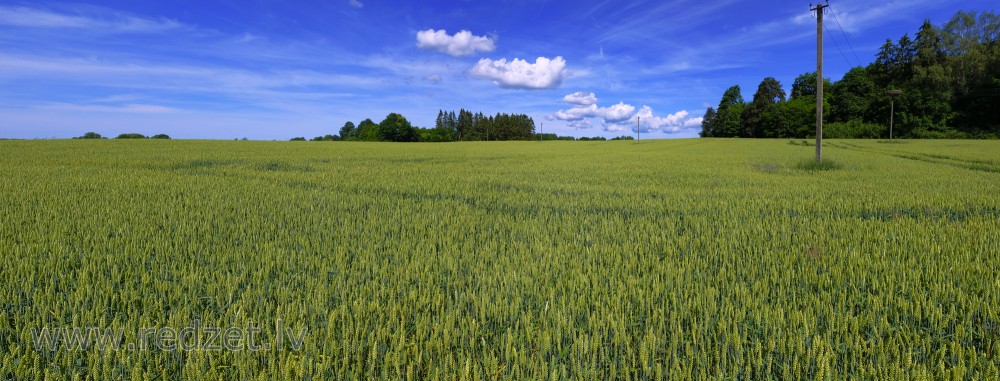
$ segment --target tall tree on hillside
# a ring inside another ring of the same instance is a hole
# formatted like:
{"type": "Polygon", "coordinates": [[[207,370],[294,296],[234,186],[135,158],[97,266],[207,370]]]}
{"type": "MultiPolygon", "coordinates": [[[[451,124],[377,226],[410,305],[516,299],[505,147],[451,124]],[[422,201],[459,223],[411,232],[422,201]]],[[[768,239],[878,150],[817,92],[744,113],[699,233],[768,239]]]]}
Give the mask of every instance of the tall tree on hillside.
{"type": "Polygon", "coordinates": [[[909,36],[909,34],[904,34],[899,40],[896,45],[897,52],[894,57],[896,70],[895,79],[898,81],[904,81],[912,76],[912,65],[916,52],[915,46],[909,36]]]}
{"type": "Polygon", "coordinates": [[[382,134],[378,124],[376,124],[370,119],[366,119],[359,123],[355,137],[356,137],[356,140],[367,141],[379,141],[383,140],[382,134]]]}
{"type": "Polygon", "coordinates": [[[474,140],[487,140],[487,130],[483,113],[479,112],[472,115],[472,128],[473,132],[474,140]]]}
{"type": "Polygon", "coordinates": [[[702,130],[700,133],[700,137],[714,137],[713,133],[716,113],[713,107],[708,107],[703,117],[702,124],[702,130]]]}
{"type": "Polygon", "coordinates": [[[523,120],[523,129],[520,136],[521,139],[528,140],[533,139],[536,132],[536,127],[534,122],[532,118],[526,114],[522,114],[521,117],[523,120]]]}
{"type": "MultiPolygon", "coordinates": [[[[806,73],[800,75],[794,80],[790,96],[791,99],[802,97],[813,97],[814,101],[817,93],[816,83],[817,83],[816,79],[817,73],[814,71],[806,73]]],[[[832,86],[830,80],[825,78],[824,81],[824,89],[828,91],[832,86]]]]}
{"type": "Polygon", "coordinates": [[[953,110],[957,114],[952,123],[962,131],[978,136],[989,134],[1000,137],[1000,118],[996,118],[996,110],[1000,109],[1000,15],[990,12],[977,13],[973,12],[959,12],[945,25],[942,32],[944,48],[949,56],[949,65],[952,70],[953,110]]]}
{"type": "Polygon", "coordinates": [[[793,99],[806,96],[816,96],[816,79],[817,73],[814,71],[799,75],[793,82],[790,98],[793,99]]]}
{"type": "Polygon", "coordinates": [[[339,135],[342,140],[346,140],[355,138],[357,130],[353,122],[348,121],[339,129],[339,135]]]}
{"type": "Polygon", "coordinates": [[[927,67],[944,64],[947,56],[944,50],[941,31],[931,23],[929,19],[925,19],[917,34],[914,44],[915,53],[914,62],[915,66],[927,67]]]}
{"type": "Polygon", "coordinates": [[[418,137],[416,130],[405,117],[397,113],[389,113],[386,117],[378,126],[382,133],[383,140],[395,142],[416,142],[418,137]]]}
{"type": "Polygon", "coordinates": [[[464,109],[460,109],[457,120],[457,126],[458,136],[459,140],[472,140],[473,130],[473,116],[471,112],[464,109]]]}
{"type": "Polygon", "coordinates": [[[876,56],[875,62],[868,66],[868,70],[872,79],[874,80],[878,88],[888,88],[893,81],[893,75],[895,71],[895,55],[897,50],[894,43],[891,39],[886,39],[886,41],[880,48],[876,56]]]}
{"type": "MultiPolygon", "coordinates": [[[[815,120],[816,104],[815,100],[817,92],[816,81],[817,73],[814,71],[801,74],[793,82],[790,99],[784,102],[776,102],[773,107],[766,107],[761,113],[761,117],[758,123],[760,128],[758,137],[774,138],[782,137],[806,138],[815,136],[815,120]]],[[[827,94],[831,94],[833,85],[828,79],[824,79],[824,89],[827,94]]],[[[826,116],[830,114],[830,107],[824,106],[824,119],[830,121],[826,116]]],[[[829,105],[830,95],[824,98],[824,105],[829,105]]]]}
{"type": "Polygon", "coordinates": [[[916,130],[918,134],[925,134],[929,132],[945,132],[949,130],[948,123],[952,116],[950,103],[951,97],[951,68],[946,65],[946,57],[943,49],[940,31],[929,20],[925,20],[919,31],[913,44],[915,53],[911,65],[911,76],[908,90],[905,99],[909,101],[904,109],[901,125],[906,129],[916,130]]]}
{"type": "Polygon", "coordinates": [[[830,122],[848,122],[852,120],[857,120],[872,123],[882,123],[883,114],[876,115],[870,108],[873,100],[885,96],[879,92],[870,76],[868,71],[861,67],[855,67],[848,71],[841,80],[831,86],[828,99],[830,104],[830,122]]]}
{"type": "Polygon", "coordinates": [[[442,109],[441,111],[439,108],[439,112],[436,118],[435,125],[434,129],[443,129],[445,125],[445,114],[442,109]]]}
{"type": "Polygon", "coordinates": [[[740,137],[764,137],[770,134],[765,131],[784,128],[780,115],[768,119],[768,123],[765,124],[764,114],[775,111],[774,106],[786,101],[786,94],[778,80],[772,77],[766,77],[759,85],[751,103],[744,109],[742,117],[743,130],[740,137]]]}
{"type": "Polygon", "coordinates": [[[742,128],[741,116],[745,105],[739,85],[734,85],[726,90],[722,97],[718,106],[713,127],[713,136],[720,137],[738,137],[742,128]]]}
{"type": "Polygon", "coordinates": [[[457,132],[454,124],[452,121],[451,117],[454,113],[449,114],[440,110],[436,122],[432,141],[453,141],[457,139],[457,132]]]}

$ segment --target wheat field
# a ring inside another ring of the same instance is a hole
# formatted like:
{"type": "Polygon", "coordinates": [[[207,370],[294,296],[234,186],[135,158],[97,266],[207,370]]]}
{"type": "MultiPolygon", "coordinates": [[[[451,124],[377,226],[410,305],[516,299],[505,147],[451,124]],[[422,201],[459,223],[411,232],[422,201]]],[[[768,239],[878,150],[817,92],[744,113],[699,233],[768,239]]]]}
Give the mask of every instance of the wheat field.
{"type": "Polygon", "coordinates": [[[828,141],[824,153],[836,164],[832,170],[809,170],[813,149],[806,141],[683,139],[634,142],[491,142],[430,144],[149,140],[0,141],[0,380],[290,379],[386,380],[605,379],[999,379],[1000,355],[1000,141],[828,141]],[[158,338],[162,328],[194,327],[237,328],[244,336],[221,349],[207,344],[211,332],[158,338]],[[89,341],[105,331],[120,334],[100,343],[89,341]],[[79,327],[82,337],[60,336],[79,327]]]}

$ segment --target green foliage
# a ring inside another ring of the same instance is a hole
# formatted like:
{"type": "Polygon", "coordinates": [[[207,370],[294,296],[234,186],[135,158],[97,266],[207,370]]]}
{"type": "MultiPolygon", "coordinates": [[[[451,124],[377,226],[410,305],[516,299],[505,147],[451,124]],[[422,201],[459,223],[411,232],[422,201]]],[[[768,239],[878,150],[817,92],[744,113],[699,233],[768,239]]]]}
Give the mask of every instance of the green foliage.
{"type": "Polygon", "coordinates": [[[549,133],[545,133],[543,134],[535,134],[533,140],[537,139],[538,140],[555,140],[572,141],[577,140],[571,136],[558,136],[557,134],[549,133]]]}
{"type": "Polygon", "coordinates": [[[513,114],[499,113],[494,116],[486,116],[481,113],[474,114],[470,111],[461,109],[456,119],[454,112],[450,113],[439,112],[437,127],[442,130],[441,134],[453,134],[457,140],[468,141],[482,141],[487,140],[492,141],[499,140],[503,141],[516,140],[532,140],[536,137],[534,120],[525,114],[513,114]]]}
{"type": "Polygon", "coordinates": [[[357,132],[357,128],[353,122],[348,121],[343,125],[339,131],[339,137],[343,140],[353,140],[356,136],[357,132]]]}
{"type": "Polygon", "coordinates": [[[706,111],[703,116],[702,125],[702,130],[699,135],[702,137],[714,137],[715,133],[716,113],[713,107],[709,107],[706,111]]]}
{"type": "Polygon", "coordinates": [[[515,115],[500,113],[488,117],[481,113],[474,114],[464,109],[458,113],[439,111],[434,128],[422,128],[413,126],[401,114],[391,113],[377,125],[369,119],[364,120],[355,128],[354,123],[348,122],[341,128],[339,138],[348,141],[441,142],[464,140],[468,141],[487,140],[536,140],[534,121],[524,113],[515,115]]]}
{"type": "Polygon", "coordinates": [[[148,138],[145,135],[137,133],[124,133],[117,136],[116,139],[144,139],[148,138]]]}
{"type": "MultiPolygon", "coordinates": [[[[767,128],[763,129],[766,138],[804,138],[815,137],[816,125],[816,103],[814,94],[794,98],[777,106],[769,113],[765,114],[764,123],[767,128]]],[[[824,99],[824,117],[828,116],[830,112],[829,102],[824,99]]]]}
{"type": "Polygon", "coordinates": [[[635,140],[635,137],[628,135],[624,135],[626,136],[620,136],[609,139],[610,140],[614,141],[615,140],[627,140],[632,141],[630,140],[635,140]]]}
{"type": "MultiPolygon", "coordinates": [[[[865,124],[889,125],[894,107],[893,136],[914,138],[953,137],[1000,138],[1000,119],[995,116],[1000,85],[1000,25],[1000,16],[991,12],[975,13],[959,12],[941,28],[925,20],[913,38],[908,33],[895,41],[887,39],[878,52],[873,63],[864,68],[855,68],[848,71],[840,81],[826,86],[824,101],[829,101],[829,107],[824,106],[824,120],[828,123],[846,123],[857,120],[865,124]],[[886,92],[890,89],[901,90],[894,103],[886,92]]],[[[801,137],[802,107],[793,107],[793,112],[774,113],[772,105],[778,105],[780,85],[766,77],[751,103],[747,104],[741,113],[742,121],[733,123],[731,114],[723,118],[722,105],[704,122],[702,137],[801,137]]],[[[816,76],[814,72],[799,75],[792,84],[791,100],[816,98],[816,76]]],[[[731,87],[723,97],[723,103],[732,104],[733,95],[731,87]]]]}
{"type": "Polygon", "coordinates": [[[455,136],[447,131],[440,129],[437,128],[433,129],[418,129],[418,140],[422,142],[447,142],[454,141],[455,136]]]}
{"type": "Polygon", "coordinates": [[[840,122],[825,124],[823,137],[837,139],[876,139],[888,137],[888,129],[886,126],[864,122],[858,119],[854,119],[847,122],[840,122]]]}
{"type": "Polygon", "coordinates": [[[165,134],[158,134],[150,137],[152,139],[171,139],[169,135],[165,134]]]}
{"type": "Polygon", "coordinates": [[[739,85],[734,85],[724,93],[716,110],[716,114],[712,120],[710,129],[711,133],[711,137],[738,137],[743,129],[741,118],[744,110],[745,105],[739,85]]]}
{"type": "Polygon", "coordinates": [[[830,142],[825,151],[841,165],[838,170],[800,170],[795,163],[810,158],[814,148],[767,140],[652,140],[639,145],[518,142],[445,144],[299,144],[272,142],[192,141],[107,146],[78,141],[2,141],[0,225],[0,375],[10,380],[253,379],[324,380],[505,379],[997,379],[1000,336],[1000,202],[995,193],[1000,167],[999,141],[911,141],[901,144],[843,140],[830,142]],[[135,343],[143,327],[189,327],[194,319],[209,327],[259,326],[268,351],[50,350],[34,347],[30,329],[87,326],[124,330],[122,344],[135,343]],[[277,319],[289,330],[306,329],[303,349],[275,349],[277,319]]]}
{"type": "Polygon", "coordinates": [[[454,141],[458,139],[457,119],[454,112],[447,113],[440,109],[435,124],[435,128],[430,131],[421,131],[421,141],[431,141],[435,142],[446,141],[454,141]]]}
{"type": "Polygon", "coordinates": [[[418,140],[418,135],[416,130],[405,117],[397,113],[389,113],[383,121],[379,123],[378,127],[380,131],[381,141],[400,142],[414,142],[418,140]]]}
{"type": "Polygon", "coordinates": [[[339,136],[335,135],[327,134],[327,135],[315,137],[309,140],[313,141],[337,141],[341,140],[339,136]]]}
{"type": "Polygon", "coordinates": [[[379,125],[374,123],[371,119],[366,119],[359,123],[354,139],[362,141],[380,141],[384,140],[379,125]]]}
{"type": "MultiPolygon", "coordinates": [[[[817,93],[817,75],[815,71],[806,73],[800,75],[794,80],[790,96],[791,99],[802,97],[812,96],[814,100],[817,93]]],[[[829,79],[824,78],[824,91],[828,91],[833,87],[829,79]]]]}
{"type": "Polygon", "coordinates": [[[839,169],[843,167],[839,162],[832,160],[828,159],[824,159],[820,161],[817,161],[813,159],[806,160],[801,160],[797,163],[796,168],[801,170],[810,171],[827,171],[839,169]]]}
{"type": "Polygon", "coordinates": [[[291,141],[306,141],[305,137],[295,137],[291,139],[289,140],[291,141]]]}
{"type": "Polygon", "coordinates": [[[82,136],[73,138],[74,139],[107,139],[100,134],[95,132],[88,132],[83,135],[82,136]]]}
{"type": "MultiPolygon", "coordinates": [[[[830,104],[830,118],[834,121],[842,122],[860,118],[870,122],[881,122],[885,114],[875,115],[871,107],[873,100],[886,97],[877,90],[874,82],[869,75],[869,71],[861,67],[855,67],[850,70],[838,81],[831,86],[828,99],[830,104]]],[[[815,114],[815,108],[812,113],[815,114]]]]}
{"type": "Polygon", "coordinates": [[[765,137],[775,137],[771,132],[783,126],[782,119],[783,115],[777,113],[776,107],[786,101],[786,95],[779,81],[772,77],[767,77],[760,83],[751,103],[744,109],[741,116],[742,126],[740,137],[750,137],[754,138],[765,137]]]}

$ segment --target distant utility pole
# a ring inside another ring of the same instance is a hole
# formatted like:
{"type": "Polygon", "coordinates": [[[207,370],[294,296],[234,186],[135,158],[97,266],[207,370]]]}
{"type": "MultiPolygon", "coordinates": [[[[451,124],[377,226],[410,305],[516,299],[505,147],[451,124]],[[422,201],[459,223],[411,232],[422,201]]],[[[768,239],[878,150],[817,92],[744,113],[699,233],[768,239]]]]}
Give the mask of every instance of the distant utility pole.
{"type": "Polygon", "coordinates": [[[902,91],[898,89],[892,89],[887,92],[891,97],[891,101],[890,124],[890,134],[889,139],[892,140],[893,138],[893,133],[894,111],[894,102],[899,95],[901,95],[902,91]]]}
{"type": "Polygon", "coordinates": [[[637,116],[637,143],[639,143],[640,139],[641,130],[640,123],[640,118],[642,117],[637,116]]]}
{"type": "Polygon", "coordinates": [[[817,78],[816,101],[816,161],[820,162],[822,158],[823,110],[823,50],[823,23],[824,9],[829,7],[829,3],[825,4],[819,3],[814,7],[810,2],[810,10],[815,12],[815,16],[817,20],[817,78]]]}

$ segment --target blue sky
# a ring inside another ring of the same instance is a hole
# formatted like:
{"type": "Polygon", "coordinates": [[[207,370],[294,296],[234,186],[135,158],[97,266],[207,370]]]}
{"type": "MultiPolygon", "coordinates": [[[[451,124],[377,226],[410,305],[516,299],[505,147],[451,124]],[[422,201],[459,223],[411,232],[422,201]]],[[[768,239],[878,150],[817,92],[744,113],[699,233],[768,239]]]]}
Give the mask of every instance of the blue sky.
{"type": "MultiPolygon", "coordinates": [[[[810,17],[809,1],[434,1],[406,2],[369,0],[291,1],[246,0],[58,2],[0,0],[0,138],[68,138],[91,130],[110,137],[125,132],[166,133],[175,138],[222,139],[286,139],[336,133],[345,121],[382,120],[389,112],[400,112],[415,125],[432,128],[438,109],[529,114],[547,132],[576,136],[615,136],[634,133],[636,116],[640,116],[645,138],[694,137],[700,130],[700,118],[707,107],[716,105],[725,89],[737,83],[748,100],[763,77],[775,76],[788,92],[796,75],[815,70],[815,20],[810,17]]],[[[833,0],[827,20],[825,76],[837,81],[851,66],[867,65],[885,40],[915,33],[925,17],[940,26],[959,10],[994,10],[994,1],[909,0],[905,1],[833,0]]]]}

